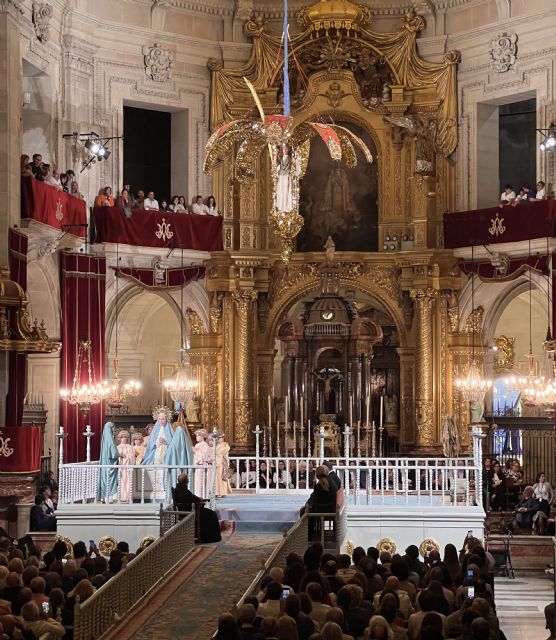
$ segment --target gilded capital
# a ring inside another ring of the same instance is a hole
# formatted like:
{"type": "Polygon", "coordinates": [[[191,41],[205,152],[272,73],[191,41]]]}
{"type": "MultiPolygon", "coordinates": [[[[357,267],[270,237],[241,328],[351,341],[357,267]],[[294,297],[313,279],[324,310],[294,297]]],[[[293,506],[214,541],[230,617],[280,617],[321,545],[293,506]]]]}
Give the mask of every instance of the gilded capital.
{"type": "Polygon", "coordinates": [[[429,288],[419,288],[410,290],[410,298],[417,302],[421,301],[422,302],[432,302],[432,301],[436,295],[436,290],[429,288]]]}

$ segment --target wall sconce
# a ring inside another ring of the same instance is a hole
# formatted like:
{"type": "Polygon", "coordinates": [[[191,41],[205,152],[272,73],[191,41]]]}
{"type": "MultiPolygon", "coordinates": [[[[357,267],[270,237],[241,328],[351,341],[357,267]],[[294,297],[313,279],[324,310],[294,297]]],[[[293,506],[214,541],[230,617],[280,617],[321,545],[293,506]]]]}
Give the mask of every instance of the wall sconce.
{"type": "Polygon", "coordinates": [[[31,92],[29,91],[24,91],[23,94],[22,106],[25,107],[30,105],[31,103],[31,92]]]}

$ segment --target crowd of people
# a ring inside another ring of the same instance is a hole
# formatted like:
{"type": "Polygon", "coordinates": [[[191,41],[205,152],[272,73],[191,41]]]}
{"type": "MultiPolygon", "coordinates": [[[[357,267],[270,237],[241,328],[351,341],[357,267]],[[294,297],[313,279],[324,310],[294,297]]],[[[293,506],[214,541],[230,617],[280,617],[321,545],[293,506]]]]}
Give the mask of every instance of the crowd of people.
{"type": "Polygon", "coordinates": [[[37,180],[43,182],[75,197],[84,199],[79,190],[79,186],[75,178],[75,173],[70,168],[63,173],[56,167],[44,162],[41,154],[34,153],[30,162],[29,156],[25,154],[21,155],[21,176],[32,176],[37,180]]]}
{"type": "Polygon", "coordinates": [[[4,640],[36,640],[40,638],[73,638],[74,608],[77,601],[83,604],[94,592],[125,567],[143,548],[131,553],[127,542],[119,542],[107,557],[102,555],[95,543],[87,545],[82,541],[76,542],[70,550],[65,542],[60,540],[55,543],[51,551],[44,553],[34,544],[30,536],[17,540],[10,539],[4,530],[0,530],[0,637],[4,640]]]}
{"type": "Polygon", "coordinates": [[[133,193],[131,185],[127,184],[114,197],[111,187],[107,186],[100,189],[94,203],[95,206],[115,206],[123,209],[126,216],[131,217],[133,209],[140,209],[190,214],[216,216],[221,215],[217,207],[216,200],[212,195],[205,199],[202,195],[197,195],[191,204],[187,205],[185,195],[174,195],[169,199],[165,198],[158,200],[153,190],[145,192],[142,188],[133,193]]]}
{"type": "Polygon", "coordinates": [[[551,508],[556,502],[556,492],[542,471],[537,474],[535,483],[531,485],[525,485],[519,460],[509,458],[503,467],[497,459],[488,457],[484,459],[483,474],[483,485],[486,505],[489,511],[500,511],[511,510],[513,515],[512,519],[506,523],[506,528],[514,531],[518,529],[527,529],[538,535],[554,535],[555,520],[551,516],[551,508]]]}
{"type": "Polygon", "coordinates": [[[501,194],[499,203],[499,207],[512,206],[519,206],[529,202],[543,200],[547,199],[546,186],[544,181],[539,180],[536,185],[536,189],[533,190],[529,184],[523,184],[519,189],[517,194],[513,186],[509,183],[504,185],[504,189],[501,194]]]}
{"type": "Polygon", "coordinates": [[[361,638],[372,640],[441,640],[451,638],[462,640],[501,640],[505,638],[496,615],[493,575],[495,561],[478,540],[470,535],[459,553],[453,544],[446,545],[443,555],[432,549],[422,561],[416,545],[406,547],[404,555],[394,554],[370,546],[366,551],[361,547],[355,548],[351,556],[324,553],[320,543],[311,544],[302,558],[295,553],[289,553],[284,567],[275,567],[261,580],[259,593],[246,598],[238,608],[236,615],[224,614],[220,617],[216,640],[351,640],[361,638]]]}

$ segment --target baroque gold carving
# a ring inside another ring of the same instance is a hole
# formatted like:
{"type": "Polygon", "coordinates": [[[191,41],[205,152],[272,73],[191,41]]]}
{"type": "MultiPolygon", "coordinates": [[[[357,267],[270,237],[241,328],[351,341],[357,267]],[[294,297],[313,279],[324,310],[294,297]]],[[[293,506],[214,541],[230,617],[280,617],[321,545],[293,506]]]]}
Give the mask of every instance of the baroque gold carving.
{"type": "Polygon", "coordinates": [[[467,318],[463,329],[463,333],[481,333],[483,324],[484,309],[482,306],[478,306],[469,314],[467,318]]]}
{"type": "Polygon", "coordinates": [[[494,338],[494,346],[496,346],[498,350],[494,359],[493,366],[494,370],[498,373],[512,370],[515,365],[515,353],[514,351],[515,337],[507,337],[503,335],[494,338]]]}
{"type": "Polygon", "coordinates": [[[202,335],[207,333],[202,321],[197,312],[190,308],[187,308],[185,312],[188,321],[190,333],[193,335],[202,335]]]}

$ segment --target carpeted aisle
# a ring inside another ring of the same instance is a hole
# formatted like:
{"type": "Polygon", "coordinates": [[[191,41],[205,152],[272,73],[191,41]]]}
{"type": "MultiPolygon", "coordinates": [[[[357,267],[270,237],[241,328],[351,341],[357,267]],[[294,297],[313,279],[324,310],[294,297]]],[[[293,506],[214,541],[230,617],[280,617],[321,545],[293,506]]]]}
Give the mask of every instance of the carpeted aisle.
{"type": "Polygon", "coordinates": [[[242,595],[253,579],[260,568],[262,561],[270,555],[280,540],[276,535],[235,534],[219,544],[217,549],[177,590],[139,631],[132,636],[134,640],[209,640],[216,629],[219,615],[229,610],[242,595]]]}

